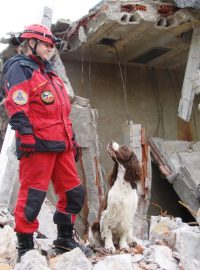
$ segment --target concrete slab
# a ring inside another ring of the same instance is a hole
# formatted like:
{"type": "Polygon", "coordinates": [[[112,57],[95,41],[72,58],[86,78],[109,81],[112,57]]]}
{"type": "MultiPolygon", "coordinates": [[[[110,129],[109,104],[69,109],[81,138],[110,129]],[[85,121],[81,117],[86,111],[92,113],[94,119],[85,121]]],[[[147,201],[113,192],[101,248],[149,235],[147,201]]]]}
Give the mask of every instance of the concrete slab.
{"type": "MultiPolygon", "coordinates": [[[[165,175],[169,182],[173,184],[174,189],[182,201],[187,205],[194,211],[197,211],[199,207],[199,202],[200,194],[199,190],[200,178],[200,159],[199,142],[173,141],[166,141],[162,139],[156,138],[151,138],[150,143],[151,150],[154,161],[158,164],[159,168],[164,164],[167,164],[168,168],[171,170],[171,174],[165,175]],[[152,141],[156,146],[156,150],[151,146],[153,146],[152,141]],[[159,154],[160,159],[156,158],[159,154]],[[173,175],[173,180],[171,179],[173,175]]],[[[197,216],[193,215],[195,218],[197,216]]]]}

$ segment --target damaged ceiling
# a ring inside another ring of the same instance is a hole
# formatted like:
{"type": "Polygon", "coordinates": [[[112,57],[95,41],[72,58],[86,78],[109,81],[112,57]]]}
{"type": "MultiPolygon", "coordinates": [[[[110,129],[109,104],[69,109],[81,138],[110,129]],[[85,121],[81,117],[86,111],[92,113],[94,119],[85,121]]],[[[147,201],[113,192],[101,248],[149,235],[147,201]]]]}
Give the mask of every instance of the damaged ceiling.
{"type": "MultiPolygon", "coordinates": [[[[121,62],[128,65],[143,66],[164,69],[176,69],[180,68],[185,69],[192,36],[192,31],[194,27],[199,25],[200,13],[198,9],[200,5],[196,0],[184,1],[177,0],[173,1],[156,0],[142,1],[135,0],[129,1],[109,0],[105,0],[99,2],[96,6],[91,9],[88,14],[77,21],[73,22],[64,19],[58,20],[56,24],[51,26],[53,33],[62,40],[61,56],[62,60],[72,60],[93,62],[100,63],[111,63],[115,64],[121,62]]],[[[1,39],[1,43],[9,43],[12,39],[12,45],[16,46],[16,40],[11,33],[11,39],[1,39]]],[[[6,59],[12,55],[10,48],[3,52],[3,58],[6,59]]]]}
{"type": "Polygon", "coordinates": [[[53,27],[53,32],[67,43],[66,49],[62,52],[62,60],[74,59],[74,60],[104,63],[118,63],[119,61],[131,65],[139,65],[157,68],[164,68],[171,69],[185,67],[187,60],[191,39],[192,30],[194,26],[199,24],[199,12],[194,9],[181,9],[170,1],[113,1],[102,1],[94,8],[90,10],[89,14],[71,25],[59,22],[53,27]]]}

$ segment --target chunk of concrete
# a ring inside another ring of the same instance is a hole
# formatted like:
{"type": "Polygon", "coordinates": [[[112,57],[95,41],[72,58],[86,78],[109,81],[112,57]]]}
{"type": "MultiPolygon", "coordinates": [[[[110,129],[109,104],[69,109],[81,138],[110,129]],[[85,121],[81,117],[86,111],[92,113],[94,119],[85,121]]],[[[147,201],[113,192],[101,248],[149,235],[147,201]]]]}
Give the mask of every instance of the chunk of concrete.
{"type": "Polygon", "coordinates": [[[149,261],[151,261],[157,263],[162,269],[169,270],[178,270],[180,269],[177,262],[173,256],[172,251],[169,247],[160,245],[154,245],[152,246],[151,247],[151,254],[149,258],[148,257],[149,261]]]}
{"type": "Polygon", "coordinates": [[[10,226],[6,225],[4,228],[0,229],[0,263],[6,263],[11,264],[13,265],[15,263],[17,254],[16,245],[16,235],[14,231],[10,226]]]}
{"type": "Polygon", "coordinates": [[[133,270],[133,267],[131,261],[131,255],[129,254],[125,254],[127,255],[121,255],[109,256],[107,257],[103,260],[99,262],[95,265],[94,270],[133,270]]]}
{"type": "MultiPolygon", "coordinates": [[[[26,254],[21,257],[21,262],[16,264],[14,270],[50,270],[50,268],[48,266],[46,258],[40,254],[37,250],[32,250],[25,253],[26,254]]],[[[61,267],[60,269],[62,269],[61,267]]]]}
{"type": "Polygon", "coordinates": [[[87,259],[83,253],[79,248],[75,248],[75,249],[69,252],[67,252],[58,257],[56,261],[54,262],[54,266],[50,268],[52,268],[54,270],[59,270],[63,269],[68,270],[79,270],[77,269],[86,270],[92,270],[93,268],[91,262],[87,259]]]}

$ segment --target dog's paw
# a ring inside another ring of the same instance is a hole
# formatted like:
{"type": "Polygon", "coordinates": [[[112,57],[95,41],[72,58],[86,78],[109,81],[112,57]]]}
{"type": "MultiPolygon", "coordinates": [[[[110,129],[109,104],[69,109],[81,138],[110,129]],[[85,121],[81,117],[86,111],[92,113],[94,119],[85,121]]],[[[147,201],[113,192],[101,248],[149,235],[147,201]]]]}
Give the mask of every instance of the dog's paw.
{"type": "Polygon", "coordinates": [[[128,250],[129,248],[129,247],[128,243],[126,239],[128,239],[126,237],[122,236],[119,241],[119,249],[122,250],[128,250]]]}
{"type": "Polygon", "coordinates": [[[127,239],[126,239],[129,246],[131,246],[135,244],[137,244],[138,240],[136,237],[131,234],[129,235],[128,235],[127,239]]]}
{"type": "Polygon", "coordinates": [[[119,248],[120,250],[129,251],[129,249],[130,249],[128,244],[126,243],[121,243],[123,244],[119,244],[119,248]]]}
{"type": "Polygon", "coordinates": [[[105,250],[109,253],[115,253],[116,251],[116,247],[115,249],[114,245],[105,245],[105,250]]]}

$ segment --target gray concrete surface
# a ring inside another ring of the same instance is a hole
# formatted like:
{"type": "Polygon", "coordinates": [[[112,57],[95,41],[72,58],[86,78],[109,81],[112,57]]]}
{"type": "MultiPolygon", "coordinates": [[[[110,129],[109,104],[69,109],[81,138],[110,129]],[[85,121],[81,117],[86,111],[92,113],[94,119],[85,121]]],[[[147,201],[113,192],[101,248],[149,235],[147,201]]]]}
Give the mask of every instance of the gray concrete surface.
{"type": "MultiPolygon", "coordinates": [[[[183,123],[177,116],[178,105],[181,92],[184,75],[184,71],[180,70],[168,71],[170,70],[156,70],[140,67],[133,67],[129,66],[126,73],[127,89],[127,99],[130,119],[136,123],[140,123],[145,129],[147,138],[154,136],[170,140],[183,139],[196,140],[200,138],[200,129],[198,124],[200,119],[199,113],[197,109],[198,103],[195,98],[192,117],[189,124],[183,123]]],[[[101,160],[104,168],[108,172],[111,164],[106,151],[106,144],[112,139],[121,143],[122,141],[122,125],[127,118],[121,79],[119,69],[117,65],[103,64],[92,64],[84,63],[83,73],[81,62],[73,61],[64,62],[66,67],[66,71],[74,90],[75,94],[89,99],[91,107],[97,109],[99,114],[98,123],[99,139],[102,144],[101,151],[101,160]]]]}

